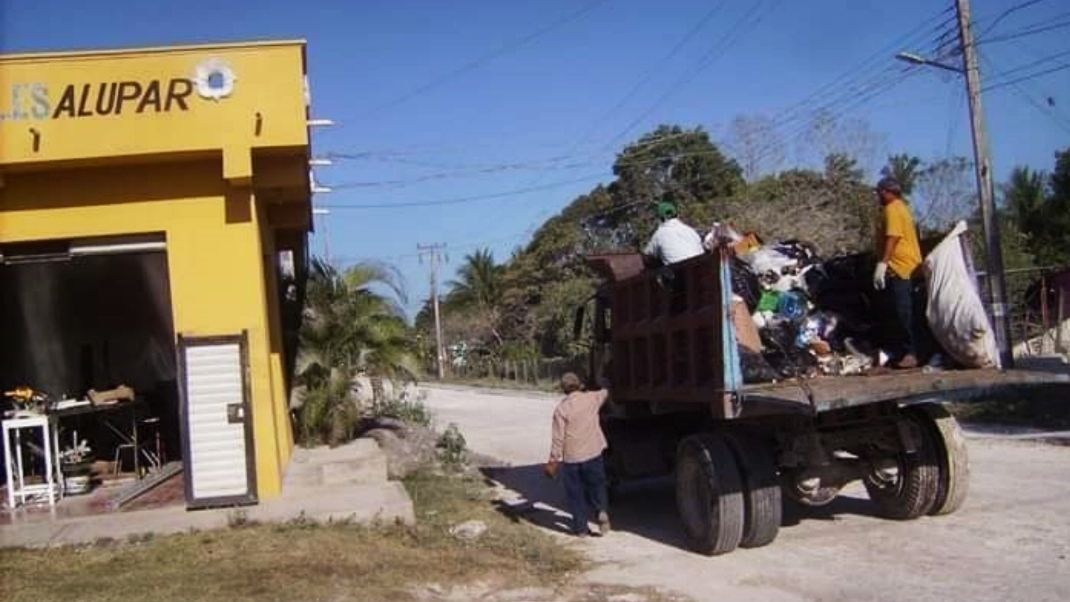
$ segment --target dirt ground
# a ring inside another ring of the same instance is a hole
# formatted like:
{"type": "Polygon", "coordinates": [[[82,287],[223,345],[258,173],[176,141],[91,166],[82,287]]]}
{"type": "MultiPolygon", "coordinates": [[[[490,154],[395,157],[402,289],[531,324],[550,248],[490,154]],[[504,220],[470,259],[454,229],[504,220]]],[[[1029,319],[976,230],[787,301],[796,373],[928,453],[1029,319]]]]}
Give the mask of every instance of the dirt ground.
{"type": "MultiPolygon", "coordinates": [[[[970,438],[972,478],[970,495],[964,507],[955,515],[904,522],[889,521],[874,516],[863,488],[851,485],[836,502],[825,508],[789,511],[779,537],[771,546],[708,559],[685,550],[676,517],[671,483],[655,482],[629,487],[612,508],[615,530],[607,537],[574,542],[595,564],[583,579],[595,585],[650,587],[700,600],[767,601],[933,601],[960,600],[1004,602],[1012,600],[1062,601],[1070,598],[1070,447],[988,436],[970,438]]],[[[539,472],[548,450],[551,413],[557,398],[545,395],[448,387],[431,389],[428,401],[441,428],[452,422],[460,426],[472,450],[502,460],[511,466],[488,470],[488,475],[509,489],[502,494],[528,519],[554,532],[562,528],[563,493],[559,483],[546,480],[539,472]]]]}

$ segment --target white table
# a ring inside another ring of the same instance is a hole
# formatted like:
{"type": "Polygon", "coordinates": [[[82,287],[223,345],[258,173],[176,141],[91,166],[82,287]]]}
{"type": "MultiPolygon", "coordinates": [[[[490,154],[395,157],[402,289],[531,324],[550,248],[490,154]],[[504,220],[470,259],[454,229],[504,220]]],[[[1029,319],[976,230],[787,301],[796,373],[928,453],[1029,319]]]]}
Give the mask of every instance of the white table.
{"type": "Polygon", "coordinates": [[[58,431],[55,418],[47,415],[5,419],[2,424],[3,436],[3,444],[7,477],[8,507],[13,510],[16,506],[16,500],[24,505],[27,499],[47,496],[49,505],[53,507],[62,494],[63,482],[60,466],[58,431]],[[23,430],[38,429],[42,432],[45,461],[45,483],[29,485],[25,484],[22,439],[23,430]],[[12,444],[12,435],[14,435],[14,450],[12,444]]]}

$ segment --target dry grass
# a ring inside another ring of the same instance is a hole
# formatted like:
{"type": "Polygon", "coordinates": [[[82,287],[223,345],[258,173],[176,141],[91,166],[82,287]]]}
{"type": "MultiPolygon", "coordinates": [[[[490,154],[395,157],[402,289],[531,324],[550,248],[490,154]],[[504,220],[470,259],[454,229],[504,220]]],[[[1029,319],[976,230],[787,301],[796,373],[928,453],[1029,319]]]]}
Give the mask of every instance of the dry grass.
{"type": "Polygon", "coordinates": [[[235,524],[231,529],[160,537],[139,537],[123,542],[103,542],[93,546],[55,548],[44,550],[0,550],[0,599],[10,602],[67,601],[103,602],[139,600],[156,602],[231,601],[293,601],[410,600],[410,586],[422,583],[463,583],[478,579],[507,576],[511,587],[534,583],[561,583],[581,564],[578,556],[528,524],[514,523],[497,513],[486,500],[486,488],[475,479],[421,473],[405,482],[415,503],[418,527],[391,526],[373,527],[338,524],[318,525],[299,520],[287,525],[235,524]],[[459,542],[447,533],[448,527],[468,519],[483,519],[491,529],[474,543],[459,542]]]}

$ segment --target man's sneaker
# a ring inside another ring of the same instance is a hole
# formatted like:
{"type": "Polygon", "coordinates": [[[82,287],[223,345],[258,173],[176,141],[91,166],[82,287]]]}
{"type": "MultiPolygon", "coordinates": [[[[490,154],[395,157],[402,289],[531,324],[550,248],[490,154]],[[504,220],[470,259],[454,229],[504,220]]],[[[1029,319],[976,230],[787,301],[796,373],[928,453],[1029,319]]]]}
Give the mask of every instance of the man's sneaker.
{"type": "Polygon", "coordinates": [[[598,520],[599,530],[602,535],[607,535],[611,528],[611,525],[608,513],[604,511],[600,511],[598,514],[598,520]]]}

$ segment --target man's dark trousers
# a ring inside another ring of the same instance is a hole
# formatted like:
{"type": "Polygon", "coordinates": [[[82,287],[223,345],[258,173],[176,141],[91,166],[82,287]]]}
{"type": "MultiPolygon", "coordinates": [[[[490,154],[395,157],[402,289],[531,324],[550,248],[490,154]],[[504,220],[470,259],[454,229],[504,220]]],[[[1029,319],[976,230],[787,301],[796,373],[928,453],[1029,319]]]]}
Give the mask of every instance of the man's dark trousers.
{"type": "Polygon", "coordinates": [[[592,507],[595,513],[607,510],[607,501],[606,480],[602,456],[598,456],[588,461],[576,463],[563,463],[561,468],[570,511],[572,515],[572,529],[574,533],[579,534],[587,533],[589,529],[588,524],[589,517],[588,506],[592,507]]]}
{"type": "Polygon", "coordinates": [[[926,301],[924,280],[919,278],[913,279],[902,279],[890,271],[887,278],[888,289],[891,294],[897,320],[901,330],[902,345],[898,350],[898,360],[907,354],[914,355],[918,361],[925,361],[931,350],[928,328],[925,323],[926,301]]]}

